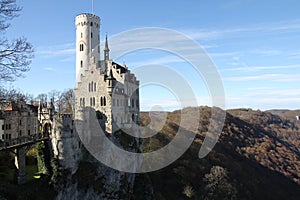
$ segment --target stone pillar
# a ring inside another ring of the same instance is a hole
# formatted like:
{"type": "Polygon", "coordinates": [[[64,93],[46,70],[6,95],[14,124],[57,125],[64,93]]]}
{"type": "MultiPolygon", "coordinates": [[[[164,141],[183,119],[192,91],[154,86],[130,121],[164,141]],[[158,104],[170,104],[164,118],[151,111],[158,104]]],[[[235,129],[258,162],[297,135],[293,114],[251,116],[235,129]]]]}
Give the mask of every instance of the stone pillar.
{"type": "Polygon", "coordinates": [[[19,185],[22,184],[24,184],[26,181],[26,163],[25,161],[26,147],[20,147],[15,150],[15,164],[17,172],[16,173],[16,180],[19,185]]]}

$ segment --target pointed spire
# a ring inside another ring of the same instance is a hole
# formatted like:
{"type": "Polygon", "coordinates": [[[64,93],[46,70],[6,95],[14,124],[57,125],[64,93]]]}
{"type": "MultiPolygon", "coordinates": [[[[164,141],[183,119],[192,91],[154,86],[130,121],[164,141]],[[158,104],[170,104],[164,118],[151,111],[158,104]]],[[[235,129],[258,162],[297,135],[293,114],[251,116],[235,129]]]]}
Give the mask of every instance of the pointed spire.
{"type": "Polygon", "coordinates": [[[109,50],[110,52],[108,45],[107,33],[106,35],[105,45],[104,52],[104,60],[109,60],[109,50]]]}

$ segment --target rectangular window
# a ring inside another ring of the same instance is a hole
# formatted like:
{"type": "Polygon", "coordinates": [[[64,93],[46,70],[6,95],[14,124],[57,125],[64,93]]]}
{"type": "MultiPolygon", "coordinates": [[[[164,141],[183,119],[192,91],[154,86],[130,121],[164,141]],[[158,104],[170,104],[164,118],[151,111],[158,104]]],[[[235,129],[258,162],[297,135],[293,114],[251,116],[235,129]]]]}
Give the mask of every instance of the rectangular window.
{"type": "Polygon", "coordinates": [[[22,130],[19,131],[19,136],[22,136],[22,130]]]}
{"type": "Polygon", "coordinates": [[[11,124],[9,124],[9,129],[11,129],[11,124]]]}
{"type": "Polygon", "coordinates": [[[83,66],[83,61],[81,59],[80,64],[81,69],[83,66]]]}
{"type": "Polygon", "coordinates": [[[30,130],[28,130],[28,135],[30,135],[30,130]]]}
{"type": "Polygon", "coordinates": [[[20,125],[22,125],[22,121],[20,119],[19,124],[20,125]]]}
{"type": "Polygon", "coordinates": [[[4,125],[2,125],[2,130],[4,130],[4,125]]]}
{"type": "Polygon", "coordinates": [[[4,134],[2,134],[2,140],[4,140],[4,134]]]}

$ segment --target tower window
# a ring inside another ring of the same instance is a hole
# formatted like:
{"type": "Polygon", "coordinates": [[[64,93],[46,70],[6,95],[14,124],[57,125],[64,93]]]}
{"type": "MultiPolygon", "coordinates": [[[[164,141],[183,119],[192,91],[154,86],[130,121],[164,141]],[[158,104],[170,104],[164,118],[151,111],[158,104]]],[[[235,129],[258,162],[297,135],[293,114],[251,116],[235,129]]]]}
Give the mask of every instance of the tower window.
{"type": "Polygon", "coordinates": [[[82,44],[80,44],[80,51],[84,51],[84,45],[82,44]]]}
{"type": "Polygon", "coordinates": [[[81,69],[83,66],[83,61],[81,59],[80,64],[81,69]]]}
{"type": "Polygon", "coordinates": [[[93,106],[95,106],[95,97],[93,97],[93,106]]]}
{"type": "Polygon", "coordinates": [[[104,97],[103,102],[104,106],[106,106],[106,97],[104,97]]]}
{"type": "Polygon", "coordinates": [[[93,33],[91,31],[91,38],[93,38],[93,33]]]}
{"type": "Polygon", "coordinates": [[[94,91],[96,91],[96,83],[94,83],[94,91]]]}
{"type": "Polygon", "coordinates": [[[81,33],[81,38],[83,38],[83,33],[81,33]]]}
{"type": "Polygon", "coordinates": [[[93,26],[93,22],[91,22],[90,25],[93,26]]]}
{"type": "Polygon", "coordinates": [[[103,106],[103,97],[101,97],[100,100],[100,105],[103,106]]]}

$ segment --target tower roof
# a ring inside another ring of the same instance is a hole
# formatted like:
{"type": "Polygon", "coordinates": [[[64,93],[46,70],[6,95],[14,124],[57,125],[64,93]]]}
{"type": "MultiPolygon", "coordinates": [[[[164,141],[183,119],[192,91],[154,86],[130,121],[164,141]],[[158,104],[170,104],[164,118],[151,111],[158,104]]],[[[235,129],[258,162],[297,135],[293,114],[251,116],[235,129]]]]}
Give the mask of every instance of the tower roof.
{"type": "Polygon", "coordinates": [[[106,33],[105,45],[104,50],[104,60],[109,60],[109,51],[110,51],[108,46],[108,42],[107,35],[106,33]]]}
{"type": "Polygon", "coordinates": [[[105,44],[104,51],[109,51],[108,43],[107,34],[106,35],[105,44]]]}

